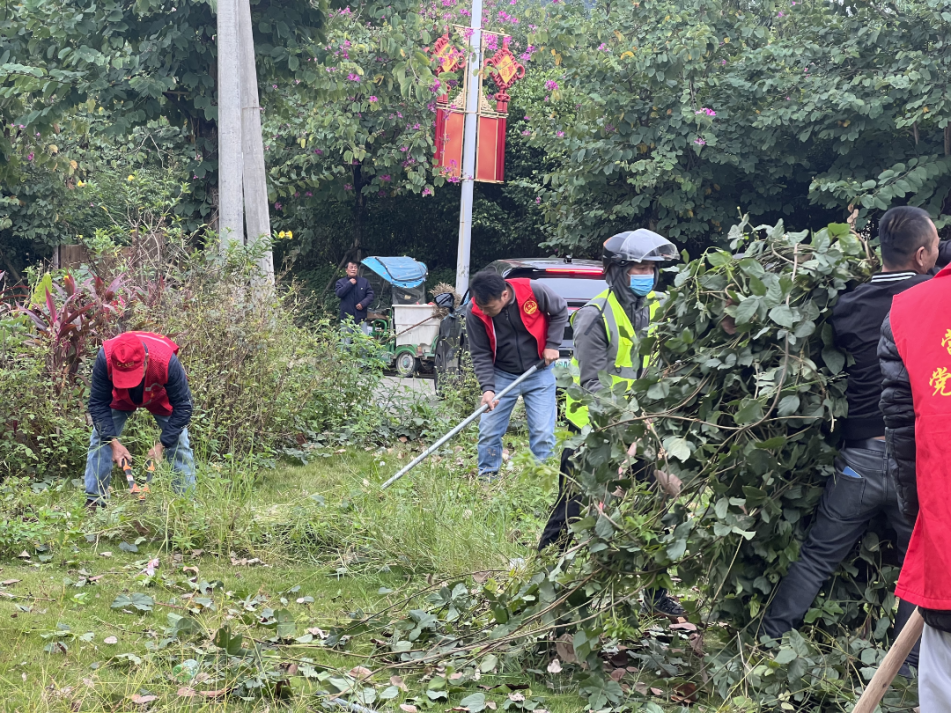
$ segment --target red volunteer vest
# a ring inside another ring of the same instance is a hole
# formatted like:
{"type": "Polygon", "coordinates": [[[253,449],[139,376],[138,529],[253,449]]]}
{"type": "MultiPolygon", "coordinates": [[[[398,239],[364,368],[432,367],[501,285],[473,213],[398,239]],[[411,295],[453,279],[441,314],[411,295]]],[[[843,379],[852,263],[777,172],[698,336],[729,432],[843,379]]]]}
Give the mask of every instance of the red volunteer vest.
{"type": "MultiPolygon", "coordinates": [[[[147,351],[147,363],[142,404],[137,405],[131,400],[128,389],[113,388],[111,408],[122,411],[133,411],[142,406],[154,415],[171,416],[172,408],[167,396],[165,385],[168,380],[168,368],[170,358],[178,353],[180,347],[168,338],[151,332],[130,332],[129,334],[139,337],[147,351]]],[[[110,380],[112,380],[112,354],[115,340],[108,340],[102,343],[107,362],[107,369],[110,380]]]]}
{"type": "MultiPolygon", "coordinates": [[[[544,358],[544,351],[547,340],[548,317],[540,310],[531,287],[531,280],[527,278],[519,278],[507,280],[508,285],[513,289],[520,316],[523,324],[529,333],[537,340],[539,358],[544,358]]],[[[471,311],[485,326],[494,358],[496,354],[496,338],[493,320],[482,312],[473,300],[471,311]]]]}
{"type": "Polygon", "coordinates": [[[946,267],[934,278],[894,297],[890,320],[896,345],[908,373],[912,391],[915,417],[917,483],[920,509],[896,589],[897,596],[914,604],[932,609],[951,610],[951,451],[951,311],[945,307],[951,303],[951,267],[946,267]]]}

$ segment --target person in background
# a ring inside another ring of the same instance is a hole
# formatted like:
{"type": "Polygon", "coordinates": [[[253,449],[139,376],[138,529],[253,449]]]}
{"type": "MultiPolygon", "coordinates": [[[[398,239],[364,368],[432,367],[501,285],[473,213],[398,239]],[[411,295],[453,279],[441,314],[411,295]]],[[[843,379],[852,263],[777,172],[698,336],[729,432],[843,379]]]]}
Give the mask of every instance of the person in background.
{"type": "Polygon", "coordinates": [[[350,318],[356,325],[367,321],[367,309],[373,301],[375,294],[368,280],[358,275],[359,266],[358,262],[350,261],[346,267],[346,276],[338,280],[335,287],[335,293],[340,300],[339,311],[339,317],[342,322],[350,318]]]}
{"type": "MultiPolygon", "coordinates": [[[[646,334],[661,303],[655,291],[659,278],[659,264],[679,259],[677,248],[663,236],[645,229],[619,233],[604,242],[602,260],[608,289],[592,299],[572,316],[574,343],[573,367],[576,372],[575,382],[589,393],[596,393],[604,388],[599,375],[606,374],[613,384],[633,382],[641,373],[644,365],[637,353],[637,338],[646,334]]],[[[571,459],[575,449],[565,448],[562,453],[558,498],[540,540],[539,551],[555,543],[564,546],[570,541],[569,524],[580,517],[582,502],[580,496],[569,492],[574,470],[571,459]]],[[[680,617],[685,610],[660,587],[645,590],[644,607],[666,616],[680,617]]],[[[565,414],[572,432],[577,433],[590,423],[588,408],[567,394],[565,414]]],[[[675,476],[650,468],[651,473],[644,473],[648,465],[640,464],[634,469],[657,483],[668,495],[677,495],[681,484],[675,476]]]]}
{"type": "MultiPolygon", "coordinates": [[[[886,423],[878,403],[882,397],[882,373],[877,353],[882,323],[892,307],[892,298],[931,278],[929,274],[939,258],[939,240],[937,231],[927,212],[916,207],[897,207],[885,212],[878,225],[884,268],[868,282],[841,296],[834,307],[832,320],[837,348],[852,355],[854,363],[846,369],[848,377],[846,396],[850,410],[842,425],[843,444],[835,464],[835,474],[827,480],[814,522],[799,555],[780,584],[763,620],[762,631],[777,640],[788,630],[799,627],[825,581],[831,576],[876,515],[883,512],[895,534],[899,555],[905,555],[913,525],[900,511],[897,494],[888,475],[889,449],[886,443],[886,423]]],[[[915,607],[904,599],[899,605],[895,628],[900,631],[915,607]]],[[[917,666],[917,646],[903,665],[903,674],[910,675],[909,666],[917,666]]],[[[948,253],[948,246],[941,244],[941,253],[948,253]]],[[[945,263],[951,255],[942,255],[945,263]]]]}
{"type": "Polygon", "coordinates": [[[479,476],[490,479],[498,473],[502,463],[502,439],[508,427],[511,413],[520,394],[523,398],[529,427],[530,450],[539,461],[547,460],[554,448],[557,406],[555,378],[550,365],[557,359],[568,318],[566,301],[540,282],[524,278],[507,280],[492,271],[482,271],[473,276],[470,287],[472,302],[466,317],[466,332],[472,363],[483,393],[481,403],[489,407],[480,420],[478,451],[479,476]],[[499,400],[495,395],[541,360],[544,366],[499,400]]]}
{"type": "Polygon", "coordinates": [[[86,505],[91,509],[104,506],[108,493],[113,465],[132,460],[130,452],[119,440],[128,419],[137,408],[147,408],[162,431],[160,439],[148,452],[147,458],[157,461],[164,457],[171,464],[176,476],[173,486],[177,492],[183,492],[195,486],[194,458],[189,442],[187,427],[192,415],[192,401],[186,374],[177,357],[179,347],[170,338],[148,332],[127,332],[103,343],[94,365],[88,409],[94,425],[89,446],[85,476],[86,505]]]}
{"type": "Polygon", "coordinates": [[[951,310],[951,267],[946,267],[934,278],[895,297],[889,314],[882,325],[878,352],[883,380],[880,405],[884,418],[886,441],[890,456],[888,467],[905,520],[914,525],[895,592],[904,604],[917,605],[924,621],[919,653],[918,692],[921,713],[946,713],[951,710],[951,464],[951,310]]]}

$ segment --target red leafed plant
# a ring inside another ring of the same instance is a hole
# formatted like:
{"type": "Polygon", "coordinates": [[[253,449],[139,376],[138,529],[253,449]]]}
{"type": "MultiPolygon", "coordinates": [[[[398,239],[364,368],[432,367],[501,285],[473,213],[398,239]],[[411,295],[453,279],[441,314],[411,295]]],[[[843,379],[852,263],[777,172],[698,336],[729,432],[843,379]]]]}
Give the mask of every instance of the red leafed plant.
{"type": "Polygon", "coordinates": [[[85,357],[92,354],[101,342],[114,336],[122,331],[120,321],[129,306],[122,293],[125,287],[125,277],[118,276],[107,286],[101,278],[94,276],[77,283],[71,274],[66,274],[59,285],[50,281],[40,284],[42,295],[34,295],[33,303],[21,303],[16,310],[29,316],[38,331],[31,341],[46,351],[47,369],[55,390],[59,393],[79,379],[79,367],[85,357]]]}

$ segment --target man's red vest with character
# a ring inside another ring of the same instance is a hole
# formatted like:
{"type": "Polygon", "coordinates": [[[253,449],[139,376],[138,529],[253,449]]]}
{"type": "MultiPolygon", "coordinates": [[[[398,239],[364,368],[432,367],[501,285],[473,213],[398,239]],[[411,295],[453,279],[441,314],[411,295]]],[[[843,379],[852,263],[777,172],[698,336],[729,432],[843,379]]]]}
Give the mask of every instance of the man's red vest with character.
{"type": "MultiPolygon", "coordinates": [[[[142,403],[137,405],[131,400],[128,389],[113,388],[111,408],[122,411],[133,411],[140,407],[144,407],[154,415],[169,416],[173,413],[165,388],[168,378],[169,360],[180,351],[178,345],[168,338],[154,333],[146,332],[130,332],[126,335],[133,335],[140,339],[146,350],[146,359],[145,382],[142,403]]],[[[115,345],[115,339],[103,342],[109,379],[113,381],[112,351],[115,345]]]]}
{"type": "Polygon", "coordinates": [[[907,371],[912,390],[915,419],[917,485],[920,509],[896,589],[896,596],[928,609],[951,610],[951,311],[944,306],[951,304],[951,267],[946,267],[934,278],[894,297],[890,321],[897,348],[907,371]]]}
{"type": "MultiPolygon", "coordinates": [[[[544,351],[547,341],[548,317],[540,310],[536,299],[531,287],[531,280],[527,278],[517,278],[506,281],[513,291],[522,322],[528,332],[537,340],[539,359],[544,358],[544,351]]],[[[472,314],[478,318],[485,326],[494,358],[496,354],[496,336],[493,320],[483,313],[473,300],[471,307],[472,314]]]]}

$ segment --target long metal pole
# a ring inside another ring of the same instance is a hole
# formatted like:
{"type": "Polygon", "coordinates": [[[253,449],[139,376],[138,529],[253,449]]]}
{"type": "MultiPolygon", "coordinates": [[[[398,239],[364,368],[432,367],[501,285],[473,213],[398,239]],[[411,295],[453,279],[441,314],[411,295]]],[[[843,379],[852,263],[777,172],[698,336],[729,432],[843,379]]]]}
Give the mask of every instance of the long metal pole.
{"type": "MultiPolygon", "coordinates": [[[[243,158],[243,188],[247,230],[247,242],[249,246],[271,233],[261,123],[261,110],[258,91],[253,33],[252,29],[250,0],[239,0],[238,15],[238,36],[240,43],[241,99],[243,158]]],[[[274,285],[273,253],[269,249],[259,257],[258,265],[260,271],[256,281],[263,283],[256,288],[265,288],[274,285]]]]}
{"type": "Polygon", "coordinates": [[[456,292],[461,295],[465,294],[469,285],[469,266],[471,242],[471,229],[474,189],[479,97],[479,73],[481,69],[482,58],[481,27],[483,7],[482,0],[472,0],[469,64],[467,70],[467,88],[465,102],[465,112],[461,199],[457,259],[456,292]]]}
{"type": "Polygon", "coordinates": [[[243,166],[241,132],[241,97],[240,68],[238,46],[238,27],[237,0],[217,0],[218,115],[217,124],[218,135],[219,201],[219,217],[218,226],[220,245],[223,252],[232,243],[244,245],[242,182],[243,166]]]}
{"type": "MultiPolygon", "coordinates": [[[[488,409],[488,405],[483,405],[437,441],[424,452],[384,483],[380,488],[384,490],[402,477],[471,423],[488,409]]],[[[534,365],[509,385],[496,395],[496,401],[537,371],[541,363],[534,365]]]]}

